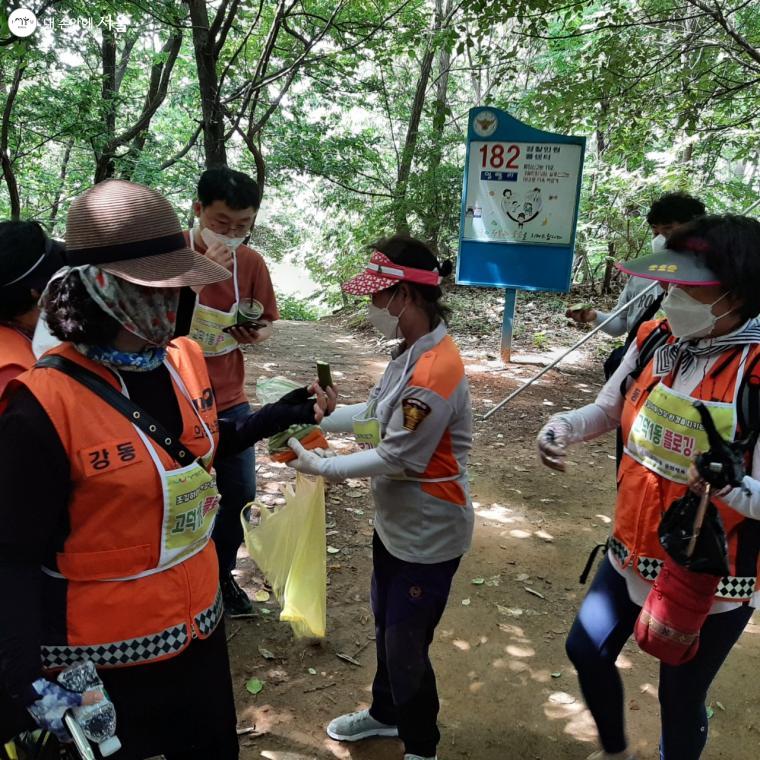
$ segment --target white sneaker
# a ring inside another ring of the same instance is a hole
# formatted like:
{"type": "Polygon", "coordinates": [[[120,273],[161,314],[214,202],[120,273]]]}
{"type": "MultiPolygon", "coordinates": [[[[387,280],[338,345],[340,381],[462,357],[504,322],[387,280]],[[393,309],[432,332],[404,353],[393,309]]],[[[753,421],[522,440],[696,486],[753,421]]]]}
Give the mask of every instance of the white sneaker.
{"type": "Polygon", "coordinates": [[[587,760],[636,760],[635,754],[631,753],[627,750],[619,753],[610,754],[602,750],[599,750],[588,756],[587,760]]]}
{"type": "Polygon", "coordinates": [[[329,723],[326,730],[328,736],[335,740],[351,742],[377,736],[398,737],[398,727],[385,724],[375,720],[369,713],[368,709],[360,711],[340,716],[329,723]]]}
{"type": "Polygon", "coordinates": [[[408,753],[404,755],[404,760],[437,760],[437,756],[433,757],[425,757],[414,754],[408,753]]]}

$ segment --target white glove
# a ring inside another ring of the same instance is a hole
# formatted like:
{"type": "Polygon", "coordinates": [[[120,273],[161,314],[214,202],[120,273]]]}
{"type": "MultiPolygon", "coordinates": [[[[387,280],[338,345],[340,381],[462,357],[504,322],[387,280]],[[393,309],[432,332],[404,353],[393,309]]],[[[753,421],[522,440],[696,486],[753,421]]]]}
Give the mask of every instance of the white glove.
{"type": "Polygon", "coordinates": [[[296,454],[297,459],[288,462],[288,466],[292,467],[300,472],[310,475],[322,476],[321,467],[324,457],[320,455],[321,450],[306,450],[297,438],[293,437],[288,440],[288,445],[292,451],[296,454]]]}
{"type": "Polygon", "coordinates": [[[555,415],[548,420],[537,436],[538,453],[543,464],[548,467],[562,472],[566,470],[565,458],[567,446],[571,438],[572,428],[569,422],[561,415],[555,415]]]}
{"type": "Polygon", "coordinates": [[[403,470],[385,461],[379,454],[376,449],[364,450],[347,455],[322,457],[314,451],[307,451],[297,439],[290,438],[287,445],[297,454],[297,459],[288,463],[293,468],[306,474],[321,476],[331,482],[338,482],[350,478],[360,478],[403,474],[403,470]]]}

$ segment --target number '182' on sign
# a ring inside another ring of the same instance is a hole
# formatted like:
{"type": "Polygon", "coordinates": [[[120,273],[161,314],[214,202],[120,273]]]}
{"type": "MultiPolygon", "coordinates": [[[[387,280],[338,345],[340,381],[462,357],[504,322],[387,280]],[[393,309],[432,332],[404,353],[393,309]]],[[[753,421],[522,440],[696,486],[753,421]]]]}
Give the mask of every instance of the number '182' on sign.
{"type": "Polygon", "coordinates": [[[578,176],[583,146],[570,144],[544,143],[537,140],[529,142],[470,141],[464,218],[463,239],[472,241],[566,246],[572,242],[577,195],[578,176]]]}

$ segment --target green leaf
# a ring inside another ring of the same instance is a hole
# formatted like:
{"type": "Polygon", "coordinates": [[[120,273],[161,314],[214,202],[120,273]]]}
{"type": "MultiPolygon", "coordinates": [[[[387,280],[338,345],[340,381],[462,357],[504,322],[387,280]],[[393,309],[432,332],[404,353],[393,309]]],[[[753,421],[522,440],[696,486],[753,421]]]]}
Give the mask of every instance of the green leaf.
{"type": "Polygon", "coordinates": [[[255,695],[259,694],[263,690],[264,686],[264,682],[256,678],[252,678],[246,682],[246,689],[250,694],[255,695]]]}

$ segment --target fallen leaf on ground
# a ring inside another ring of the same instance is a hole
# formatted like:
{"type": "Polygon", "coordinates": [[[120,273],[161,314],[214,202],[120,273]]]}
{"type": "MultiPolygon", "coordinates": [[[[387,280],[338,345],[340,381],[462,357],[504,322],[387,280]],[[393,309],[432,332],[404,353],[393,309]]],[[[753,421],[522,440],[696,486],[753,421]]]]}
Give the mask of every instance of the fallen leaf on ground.
{"type": "Polygon", "coordinates": [[[264,682],[256,678],[253,678],[246,682],[246,690],[253,695],[256,695],[260,693],[264,687],[264,682]]]}
{"type": "Polygon", "coordinates": [[[265,590],[261,589],[254,593],[254,600],[261,603],[269,601],[271,596],[269,592],[265,590]]]}

